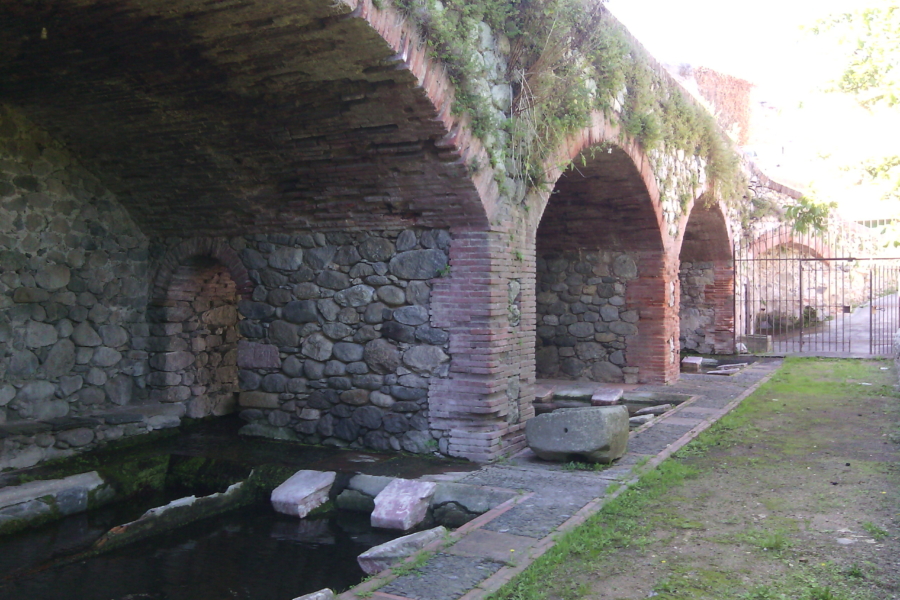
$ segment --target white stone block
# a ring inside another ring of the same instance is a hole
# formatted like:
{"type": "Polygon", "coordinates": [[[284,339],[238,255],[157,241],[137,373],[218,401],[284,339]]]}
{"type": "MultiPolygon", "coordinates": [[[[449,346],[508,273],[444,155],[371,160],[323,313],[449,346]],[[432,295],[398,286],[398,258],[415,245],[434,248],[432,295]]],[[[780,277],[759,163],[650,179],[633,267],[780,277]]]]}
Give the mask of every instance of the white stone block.
{"type": "Polygon", "coordinates": [[[297,472],[273,491],[270,498],[273,507],[277,512],[302,518],[327,501],[331,487],[335,481],[336,472],[323,472],[308,470],[302,470],[297,472]]]}
{"type": "Polygon", "coordinates": [[[397,562],[413,554],[435,540],[441,539],[447,531],[444,527],[440,526],[435,528],[415,533],[395,539],[375,547],[371,548],[357,557],[357,562],[366,574],[371,575],[378,573],[390,567],[397,562]]]}

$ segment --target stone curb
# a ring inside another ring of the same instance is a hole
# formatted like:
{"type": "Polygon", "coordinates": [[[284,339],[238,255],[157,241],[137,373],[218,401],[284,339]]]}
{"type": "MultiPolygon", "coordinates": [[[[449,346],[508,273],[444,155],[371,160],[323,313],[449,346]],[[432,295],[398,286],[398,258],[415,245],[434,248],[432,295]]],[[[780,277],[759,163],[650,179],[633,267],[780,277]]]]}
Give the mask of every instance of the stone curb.
{"type": "MultiPolygon", "coordinates": [[[[736,407],[745,399],[766,383],[778,372],[778,368],[750,386],[722,408],[703,417],[700,422],[663,450],[651,458],[641,467],[633,467],[633,474],[626,479],[618,481],[620,485],[616,490],[590,501],[550,534],[539,540],[526,551],[518,564],[504,566],[461,596],[458,600],[482,600],[518,575],[556,544],[559,535],[580,525],[597,512],[608,502],[618,497],[638,481],[640,476],[656,467],[736,407]]],[[[421,551],[405,559],[402,564],[412,564],[422,552],[432,551],[451,545],[473,530],[481,527],[535,494],[529,493],[512,498],[456,530],[449,536],[452,541],[440,540],[428,545],[421,551]]],[[[390,568],[338,596],[339,600],[350,600],[372,596],[387,600],[412,600],[407,597],[376,591],[396,578],[390,568]]],[[[693,398],[632,432],[632,436],[658,424],[665,423],[668,418],[677,416],[681,409],[694,403],[703,394],[696,394],[693,398]]]]}

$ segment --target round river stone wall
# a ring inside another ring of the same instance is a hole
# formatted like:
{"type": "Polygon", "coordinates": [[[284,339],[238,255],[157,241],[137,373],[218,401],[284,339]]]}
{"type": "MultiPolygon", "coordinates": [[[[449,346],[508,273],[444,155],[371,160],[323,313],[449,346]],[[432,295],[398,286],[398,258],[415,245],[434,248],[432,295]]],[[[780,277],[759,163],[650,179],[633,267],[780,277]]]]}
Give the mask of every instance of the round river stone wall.
{"type": "Polygon", "coordinates": [[[626,366],[627,340],[638,332],[639,311],[626,305],[626,285],[638,276],[635,261],[626,253],[597,251],[547,253],[537,258],[537,316],[536,369],[538,378],[554,378],[617,382],[636,379],[637,368],[626,366]]]}
{"type": "Polygon", "coordinates": [[[228,243],[235,249],[255,286],[251,296],[237,303],[239,314],[237,356],[240,416],[248,422],[242,433],[331,445],[428,452],[437,448],[437,441],[429,430],[427,399],[430,379],[446,377],[449,369],[448,332],[430,325],[431,280],[446,273],[451,235],[445,230],[408,230],[397,232],[333,233],[256,235],[233,239],[228,243]]]}

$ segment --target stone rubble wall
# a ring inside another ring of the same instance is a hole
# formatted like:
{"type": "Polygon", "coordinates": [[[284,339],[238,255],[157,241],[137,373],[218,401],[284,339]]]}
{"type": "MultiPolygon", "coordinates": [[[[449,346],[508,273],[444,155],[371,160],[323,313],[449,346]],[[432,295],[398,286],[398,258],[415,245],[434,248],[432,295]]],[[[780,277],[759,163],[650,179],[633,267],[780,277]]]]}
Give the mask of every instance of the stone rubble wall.
{"type": "Polygon", "coordinates": [[[168,293],[166,306],[152,306],[148,316],[151,337],[147,340],[152,371],[148,377],[151,400],[157,402],[179,402],[185,404],[186,416],[194,419],[235,412],[238,389],[237,352],[239,314],[237,308],[239,296],[235,283],[222,263],[200,256],[176,269],[168,293]]]}
{"type": "Polygon", "coordinates": [[[715,306],[711,299],[707,299],[707,288],[715,284],[715,274],[713,262],[683,262],[680,266],[679,276],[681,284],[680,323],[680,348],[704,354],[715,353],[715,345],[713,337],[715,329],[715,306]]]}
{"type": "Polygon", "coordinates": [[[536,358],[537,376],[541,378],[622,382],[637,382],[638,368],[626,366],[628,340],[638,333],[640,315],[639,308],[627,306],[625,298],[628,282],[636,278],[638,273],[634,259],[626,253],[602,251],[549,253],[539,257],[537,263],[537,313],[538,317],[536,358]]]}
{"type": "Polygon", "coordinates": [[[706,171],[706,161],[698,156],[688,155],[682,150],[672,151],[662,146],[648,152],[659,194],[659,202],[665,222],[666,233],[673,239],[679,235],[679,222],[692,202],[697,200],[705,188],[707,178],[706,171]]]}
{"type": "MultiPolygon", "coordinates": [[[[251,297],[240,299],[237,352],[240,416],[249,423],[243,433],[332,445],[427,452],[438,448],[430,430],[427,405],[429,388],[434,379],[447,377],[450,363],[448,332],[431,326],[430,300],[433,279],[446,273],[451,235],[445,230],[406,230],[398,232],[334,233],[257,235],[230,240],[255,285],[251,297]]],[[[160,355],[159,361],[178,360],[174,350],[160,355]]],[[[161,400],[182,402],[182,395],[161,400]]]]}
{"type": "Polygon", "coordinates": [[[143,397],[143,381],[147,368],[147,355],[140,346],[147,333],[144,316],[147,299],[148,242],[116,198],[67,153],[66,149],[10,108],[0,105],[0,427],[4,428],[0,449],[0,468],[29,466],[43,460],[65,456],[79,448],[132,433],[145,433],[153,427],[144,420],[129,424],[93,420],[80,427],[76,419],[131,404],[143,397]],[[18,428],[38,421],[53,424],[18,428]]]}

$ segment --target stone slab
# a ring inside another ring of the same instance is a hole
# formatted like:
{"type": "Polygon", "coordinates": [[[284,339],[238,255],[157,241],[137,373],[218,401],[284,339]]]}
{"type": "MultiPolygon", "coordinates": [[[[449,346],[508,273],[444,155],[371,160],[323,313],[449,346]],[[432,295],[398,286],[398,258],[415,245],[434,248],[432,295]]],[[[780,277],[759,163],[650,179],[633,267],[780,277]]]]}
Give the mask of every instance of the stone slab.
{"type": "Polygon", "coordinates": [[[621,457],[625,452],[628,441],[628,410],[623,406],[614,406],[562,409],[554,412],[537,416],[526,422],[526,439],[528,445],[541,459],[555,461],[568,461],[573,454],[592,462],[608,463],[621,457]]]}
{"type": "Polygon", "coordinates": [[[494,490],[478,486],[459,483],[442,482],[438,484],[432,500],[432,506],[438,506],[451,502],[458,504],[471,513],[482,514],[488,511],[513,497],[515,493],[510,491],[494,490]]]}
{"type": "Polygon", "coordinates": [[[702,357],[696,356],[689,356],[682,359],[681,364],[681,368],[682,372],[693,373],[699,373],[703,361],[702,357]]]}
{"type": "Polygon", "coordinates": [[[620,388],[600,388],[594,392],[591,398],[591,404],[594,406],[606,406],[619,404],[624,394],[624,390],[620,388]]]}
{"type": "Polygon", "coordinates": [[[270,499],[273,507],[277,512],[302,518],[327,501],[331,487],[335,481],[336,472],[325,472],[306,470],[300,470],[279,486],[273,490],[270,499]]]}
{"type": "Polygon", "coordinates": [[[629,450],[636,453],[654,455],[660,453],[667,447],[676,441],[683,435],[693,427],[690,425],[676,425],[665,422],[661,422],[633,436],[629,442],[629,450]]]}
{"type": "Polygon", "coordinates": [[[536,543],[535,538],[514,535],[481,529],[477,529],[471,532],[445,551],[447,554],[477,558],[483,558],[494,561],[515,564],[517,558],[536,543]]]}
{"type": "Polygon", "coordinates": [[[405,531],[412,529],[425,519],[430,502],[436,490],[437,485],[433,482],[419,481],[403,479],[395,479],[384,488],[375,498],[375,507],[371,516],[372,527],[405,531]]]}
{"type": "Polygon", "coordinates": [[[408,575],[399,577],[380,589],[379,592],[421,600],[456,600],[468,591],[498,571],[505,564],[502,562],[440,553],[431,558],[423,567],[408,575]]]}
{"type": "Polygon", "coordinates": [[[13,486],[0,489],[0,508],[4,508],[50,495],[55,498],[59,495],[75,489],[84,489],[86,494],[106,484],[96,471],[91,472],[74,475],[62,479],[34,481],[17,486],[13,486]]]}
{"type": "Polygon", "coordinates": [[[333,590],[326,588],[321,590],[308,594],[294,598],[293,600],[333,600],[335,596],[333,590]]]}
{"type": "Polygon", "coordinates": [[[405,558],[410,556],[434,541],[442,539],[448,530],[441,526],[400,537],[371,548],[357,557],[357,561],[361,569],[368,575],[376,574],[390,567],[405,558]]]}

